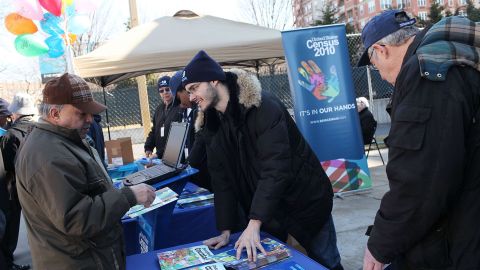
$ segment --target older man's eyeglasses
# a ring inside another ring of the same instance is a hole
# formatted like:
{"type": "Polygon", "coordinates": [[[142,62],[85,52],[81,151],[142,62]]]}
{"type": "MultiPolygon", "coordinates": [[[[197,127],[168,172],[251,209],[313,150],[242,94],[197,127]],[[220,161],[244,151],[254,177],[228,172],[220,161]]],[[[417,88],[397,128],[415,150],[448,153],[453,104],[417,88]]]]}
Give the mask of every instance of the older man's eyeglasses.
{"type": "MultiPolygon", "coordinates": [[[[373,64],[371,60],[373,56],[373,55],[375,52],[376,51],[374,47],[370,47],[371,51],[369,55],[369,61],[370,63],[369,68],[372,70],[378,70],[378,68],[373,64]]],[[[383,47],[386,45],[382,44],[376,44],[383,47]]]]}
{"type": "Polygon", "coordinates": [[[161,93],[165,93],[163,92],[167,93],[171,91],[170,88],[162,88],[158,90],[160,94],[161,93]]]}

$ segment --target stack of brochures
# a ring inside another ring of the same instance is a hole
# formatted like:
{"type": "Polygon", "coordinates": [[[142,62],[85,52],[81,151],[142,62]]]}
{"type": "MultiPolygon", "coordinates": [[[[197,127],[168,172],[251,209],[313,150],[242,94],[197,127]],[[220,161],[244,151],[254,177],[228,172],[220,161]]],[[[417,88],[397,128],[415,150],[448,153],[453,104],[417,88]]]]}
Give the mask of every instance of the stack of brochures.
{"type": "Polygon", "coordinates": [[[195,190],[191,190],[185,189],[180,196],[177,203],[178,207],[184,209],[190,208],[198,206],[213,205],[214,196],[215,195],[211,193],[206,189],[199,187],[195,190]]]}
{"type": "Polygon", "coordinates": [[[134,218],[148,212],[168,204],[178,199],[178,194],[172,190],[168,187],[163,187],[165,188],[160,189],[155,192],[156,193],[156,197],[150,207],[146,208],[142,205],[137,205],[133,207],[127,212],[125,216],[132,218],[134,218]]]}
{"type": "Polygon", "coordinates": [[[239,260],[236,259],[236,250],[232,249],[215,255],[213,255],[206,245],[202,245],[159,253],[157,255],[161,269],[166,270],[188,269],[217,270],[225,269],[246,270],[255,269],[290,258],[290,252],[286,246],[272,239],[266,238],[260,242],[267,252],[267,254],[258,253],[256,262],[249,262],[245,251],[244,250],[239,260]]]}
{"type": "Polygon", "coordinates": [[[213,255],[207,246],[203,245],[200,245],[187,248],[163,252],[157,254],[160,266],[162,270],[190,269],[225,269],[221,263],[213,263],[211,258],[213,255]]]}

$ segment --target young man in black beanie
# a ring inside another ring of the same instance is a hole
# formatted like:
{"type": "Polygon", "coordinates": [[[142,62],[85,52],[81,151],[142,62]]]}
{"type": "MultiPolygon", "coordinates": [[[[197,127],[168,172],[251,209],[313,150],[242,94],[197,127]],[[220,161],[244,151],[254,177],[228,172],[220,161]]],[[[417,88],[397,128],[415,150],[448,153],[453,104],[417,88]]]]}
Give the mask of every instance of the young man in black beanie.
{"type": "Polygon", "coordinates": [[[218,230],[222,232],[220,236],[205,240],[205,244],[216,249],[228,244],[231,231],[236,229],[241,222],[241,215],[249,221],[235,245],[238,257],[245,247],[249,260],[256,260],[257,250],[266,253],[260,242],[260,228],[284,241],[289,234],[296,238],[307,251],[309,256],[330,269],[342,269],[339,253],[336,244],[336,236],[331,214],[333,193],[330,182],[314,153],[299,131],[283,104],[276,98],[261,91],[261,85],[256,77],[241,70],[223,71],[219,64],[207,55],[204,51],[200,51],[184,69],[182,81],[190,95],[190,99],[198,105],[200,111],[196,123],[196,127],[202,127],[202,135],[205,141],[208,165],[215,197],[215,206],[218,230]]]}

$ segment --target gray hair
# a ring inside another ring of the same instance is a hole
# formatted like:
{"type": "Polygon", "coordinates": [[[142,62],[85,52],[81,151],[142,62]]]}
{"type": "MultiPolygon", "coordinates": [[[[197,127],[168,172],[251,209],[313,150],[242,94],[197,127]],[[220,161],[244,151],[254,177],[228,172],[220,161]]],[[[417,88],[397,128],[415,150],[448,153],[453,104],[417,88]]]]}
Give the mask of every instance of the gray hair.
{"type": "Polygon", "coordinates": [[[59,111],[60,111],[63,109],[64,105],[51,104],[43,103],[43,102],[38,105],[38,110],[41,118],[43,119],[47,119],[49,114],[50,110],[55,108],[56,109],[59,111]]]}
{"type": "MultiPolygon", "coordinates": [[[[375,43],[375,44],[388,45],[395,46],[399,46],[407,42],[410,37],[414,36],[420,31],[417,27],[412,25],[413,26],[408,26],[401,29],[383,38],[376,42],[375,43]]],[[[371,47],[368,50],[368,54],[371,55],[373,50],[373,46],[369,46],[371,47]]]]}
{"type": "Polygon", "coordinates": [[[362,97],[358,97],[360,98],[356,98],[356,102],[359,103],[363,103],[367,109],[369,107],[369,103],[367,99],[368,98],[362,97]]]}

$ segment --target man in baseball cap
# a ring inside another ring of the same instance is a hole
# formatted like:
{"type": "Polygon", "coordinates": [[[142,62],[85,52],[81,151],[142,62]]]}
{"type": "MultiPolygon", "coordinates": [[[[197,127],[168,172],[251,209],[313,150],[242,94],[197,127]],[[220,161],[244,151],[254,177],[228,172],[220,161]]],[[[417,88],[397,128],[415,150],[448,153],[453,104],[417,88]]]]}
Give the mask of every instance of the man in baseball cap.
{"type": "Polygon", "coordinates": [[[4,128],[7,129],[8,127],[7,123],[8,124],[10,120],[12,113],[8,110],[9,104],[7,101],[1,98],[0,99],[0,128],[4,128]]]}
{"type": "Polygon", "coordinates": [[[157,85],[158,87],[158,92],[161,98],[161,102],[155,110],[153,118],[153,124],[144,144],[145,156],[148,158],[162,157],[164,152],[170,128],[172,122],[179,122],[181,119],[181,114],[178,113],[180,109],[178,100],[175,97],[175,92],[169,86],[170,80],[170,76],[163,76],[159,78],[157,85]]]}
{"type": "Polygon", "coordinates": [[[81,78],[72,74],[65,74],[48,82],[43,91],[43,99],[39,109],[41,118],[26,138],[16,158],[15,166],[18,196],[22,207],[28,234],[34,269],[126,269],[126,260],[124,250],[123,232],[120,220],[131,207],[138,204],[149,207],[155,198],[154,188],[144,184],[118,189],[114,188],[109,177],[97,155],[84,139],[95,114],[100,113],[106,107],[94,100],[88,84],[81,78]]]}
{"type": "Polygon", "coordinates": [[[382,78],[395,86],[391,102],[391,126],[389,135],[385,142],[389,147],[389,158],[387,170],[390,190],[383,197],[372,228],[364,257],[364,270],[382,269],[385,264],[391,264],[388,269],[480,269],[480,232],[476,221],[480,208],[480,189],[476,188],[480,182],[480,167],[474,164],[480,163],[480,130],[478,121],[480,117],[479,26],[465,17],[447,17],[430,27],[420,31],[413,25],[415,21],[402,10],[388,10],[371,19],[362,30],[362,39],[366,50],[358,65],[370,65],[377,68],[382,78]]]}

